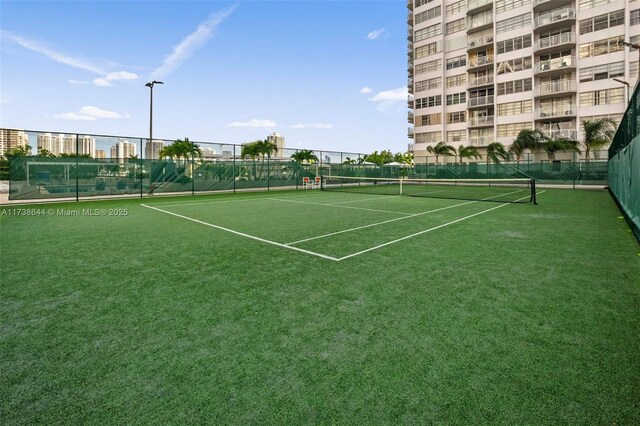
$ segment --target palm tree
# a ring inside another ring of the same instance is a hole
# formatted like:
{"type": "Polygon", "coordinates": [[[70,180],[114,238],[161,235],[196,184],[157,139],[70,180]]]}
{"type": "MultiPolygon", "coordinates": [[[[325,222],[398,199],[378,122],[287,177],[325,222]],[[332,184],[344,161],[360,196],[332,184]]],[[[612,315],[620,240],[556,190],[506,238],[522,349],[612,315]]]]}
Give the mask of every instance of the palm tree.
{"type": "Polygon", "coordinates": [[[522,129],[508,150],[516,156],[516,162],[519,164],[521,157],[525,150],[535,151],[541,148],[543,143],[547,141],[547,137],[538,130],[528,129],[522,129]]]}
{"type": "Polygon", "coordinates": [[[26,144],[24,145],[19,145],[7,151],[6,156],[7,158],[11,156],[28,156],[32,147],[30,145],[26,144]]]}
{"type": "Polygon", "coordinates": [[[612,140],[615,133],[617,124],[613,119],[607,118],[603,118],[590,121],[582,121],[581,125],[584,133],[583,145],[585,149],[585,159],[589,162],[591,151],[596,151],[611,143],[612,140]]]}
{"type": "Polygon", "coordinates": [[[172,159],[176,156],[176,151],[174,146],[172,145],[168,145],[162,147],[159,153],[159,158],[162,159],[168,157],[172,159]]]}
{"type": "Polygon", "coordinates": [[[43,157],[56,157],[56,155],[52,153],[52,152],[45,148],[39,147],[38,150],[38,156],[43,157]]]}
{"type": "Polygon", "coordinates": [[[310,150],[300,150],[291,155],[290,157],[292,160],[292,166],[296,180],[296,182],[299,178],[300,173],[303,164],[313,164],[319,162],[318,157],[310,150]]]}
{"type": "Polygon", "coordinates": [[[461,145],[458,149],[459,162],[461,163],[464,158],[472,159],[477,159],[482,157],[475,146],[467,146],[461,145]]]}
{"type": "Polygon", "coordinates": [[[347,165],[351,164],[355,164],[356,162],[356,160],[352,159],[351,158],[347,156],[343,162],[342,164],[347,165]]]}
{"type": "Polygon", "coordinates": [[[277,152],[277,145],[267,139],[261,141],[256,141],[257,149],[259,155],[262,159],[260,173],[257,180],[261,179],[262,173],[263,173],[265,156],[270,159],[272,153],[277,152]]]}
{"type": "Polygon", "coordinates": [[[241,154],[241,158],[244,159],[250,157],[253,163],[253,173],[254,179],[257,179],[256,159],[260,154],[260,149],[258,145],[257,146],[258,141],[254,142],[248,143],[242,145],[241,154]]]}
{"type": "Polygon", "coordinates": [[[580,153],[580,150],[578,146],[578,142],[563,138],[557,139],[549,139],[541,144],[542,149],[546,152],[549,160],[551,161],[555,160],[555,153],[561,151],[572,151],[580,153]]]}
{"type": "Polygon", "coordinates": [[[447,156],[456,154],[455,148],[449,146],[442,142],[440,142],[434,146],[436,147],[427,146],[427,151],[432,154],[436,155],[436,165],[440,155],[447,156]]]}
{"type": "Polygon", "coordinates": [[[489,160],[496,164],[499,164],[501,160],[506,160],[508,157],[508,153],[505,148],[503,144],[499,142],[493,142],[487,146],[487,165],[489,164],[489,160]]]}

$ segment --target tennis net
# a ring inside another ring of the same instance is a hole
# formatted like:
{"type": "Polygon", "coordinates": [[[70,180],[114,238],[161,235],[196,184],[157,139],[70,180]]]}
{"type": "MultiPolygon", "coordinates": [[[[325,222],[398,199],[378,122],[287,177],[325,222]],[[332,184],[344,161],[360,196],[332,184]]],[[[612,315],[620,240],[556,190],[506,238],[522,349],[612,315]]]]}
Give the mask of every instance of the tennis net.
{"type": "Polygon", "coordinates": [[[443,198],[453,199],[487,201],[509,203],[529,203],[537,204],[536,199],[535,180],[528,178],[490,179],[419,179],[409,178],[403,179],[389,178],[354,177],[338,176],[323,176],[321,189],[325,191],[334,191],[386,195],[404,195],[418,197],[443,198]]]}

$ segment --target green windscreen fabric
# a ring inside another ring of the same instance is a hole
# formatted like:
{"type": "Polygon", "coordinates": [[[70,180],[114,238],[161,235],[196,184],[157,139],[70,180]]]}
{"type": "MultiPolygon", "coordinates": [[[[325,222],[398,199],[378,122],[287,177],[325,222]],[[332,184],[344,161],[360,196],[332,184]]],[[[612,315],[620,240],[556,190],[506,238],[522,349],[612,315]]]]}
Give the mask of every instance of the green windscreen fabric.
{"type": "Polygon", "coordinates": [[[626,216],[629,223],[637,239],[640,241],[640,134],[634,140],[619,151],[614,158],[609,161],[609,188],[626,216]]]}

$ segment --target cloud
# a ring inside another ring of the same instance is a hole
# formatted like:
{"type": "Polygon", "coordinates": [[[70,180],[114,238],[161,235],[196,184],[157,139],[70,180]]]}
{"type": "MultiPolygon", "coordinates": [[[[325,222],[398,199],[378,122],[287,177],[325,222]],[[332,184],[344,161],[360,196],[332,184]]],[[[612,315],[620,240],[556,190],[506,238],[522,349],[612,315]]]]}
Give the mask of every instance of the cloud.
{"type": "Polygon", "coordinates": [[[69,79],[66,81],[70,84],[75,85],[82,85],[90,83],[88,81],[84,81],[78,80],[69,79]]]}
{"type": "Polygon", "coordinates": [[[96,78],[92,80],[94,84],[99,87],[104,87],[113,86],[113,81],[121,81],[138,79],[139,77],[138,75],[125,71],[120,71],[114,72],[108,74],[103,78],[96,78]]]}
{"type": "Polygon", "coordinates": [[[105,72],[99,67],[83,59],[73,57],[49,48],[40,43],[17,35],[2,31],[2,36],[11,40],[24,48],[41,54],[55,61],[72,67],[89,71],[98,74],[104,74],[105,72]]]}
{"type": "Polygon", "coordinates": [[[368,33],[367,38],[367,39],[371,40],[375,40],[379,38],[383,35],[386,34],[386,30],[384,28],[380,28],[382,29],[375,30],[368,33]]]}
{"type": "Polygon", "coordinates": [[[229,127],[235,127],[256,128],[273,128],[278,126],[275,121],[267,119],[252,119],[245,122],[240,122],[236,121],[228,124],[229,127]]]}
{"type": "Polygon", "coordinates": [[[311,128],[324,129],[329,129],[333,128],[333,125],[328,123],[317,123],[307,124],[300,123],[292,125],[291,124],[290,128],[295,129],[311,128]]]}
{"type": "Polygon", "coordinates": [[[407,108],[402,104],[408,100],[408,90],[406,86],[393,89],[382,91],[376,94],[368,100],[377,104],[377,110],[383,114],[394,115],[401,111],[403,111],[407,108]]]}
{"type": "Polygon", "coordinates": [[[408,91],[407,87],[400,87],[394,89],[383,91],[376,94],[371,98],[368,99],[373,102],[394,102],[407,101],[408,91]]]}
{"type": "Polygon", "coordinates": [[[127,119],[131,117],[128,114],[124,115],[116,112],[104,110],[100,108],[93,106],[84,106],[77,112],[72,112],[59,114],[53,116],[56,118],[70,120],[94,121],[98,119],[127,119]]]}
{"type": "Polygon", "coordinates": [[[361,95],[362,94],[367,94],[372,93],[373,90],[370,88],[366,86],[362,87],[360,90],[361,95]]]}
{"type": "Polygon", "coordinates": [[[215,29],[235,10],[236,6],[211,14],[208,19],[199,25],[196,30],[184,38],[178,45],[174,47],[172,53],[166,57],[161,65],[151,73],[151,79],[158,79],[166,76],[171,73],[174,69],[178,67],[211,38],[215,29]]]}

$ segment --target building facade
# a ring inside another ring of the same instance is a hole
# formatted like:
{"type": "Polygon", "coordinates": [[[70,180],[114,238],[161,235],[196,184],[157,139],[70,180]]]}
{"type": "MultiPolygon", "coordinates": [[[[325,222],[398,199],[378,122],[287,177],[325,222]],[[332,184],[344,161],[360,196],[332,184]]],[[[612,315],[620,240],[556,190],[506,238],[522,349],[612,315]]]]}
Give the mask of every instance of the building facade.
{"type": "Polygon", "coordinates": [[[132,143],[125,139],[121,140],[118,140],[117,143],[110,148],[110,157],[113,159],[118,159],[119,162],[122,163],[129,157],[137,155],[137,145],[134,143],[132,143]]]}
{"type": "Polygon", "coordinates": [[[285,157],[285,139],[280,133],[275,132],[267,137],[267,141],[273,143],[277,147],[276,151],[273,156],[276,158],[285,157]]]}
{"type": "Polygon", "coordinates": [[[4,128],[0,130],[0,156],[5,156],[7,152],[20,146],[24,147],[25,146],[30,145],[29,137],[27,133],[20,129],[8,129],[4,128]]]}
{"type": "MultiPolygon", "coordinates": [[[[639,50],[621,43],[640,44],[640,0],[408,0],[408,45],[409,137],[414,140],[409,146],[417,162],[435,162],[426,148],[443,142],[456,148],[462,145],[476,147],[483,155],[488,144],[497,141],[508,147],[521,129],[538,129],[550,137],[582,140],[581,121],[609,116],[618,122],[626,108],[629,90],[633,88],[638,79],[639,50]]],[[[574,153],[562,153],[556,159],[572,159],[574,153]]],[[[533,154],[536,160],[546,160],[545,154],[533,154]]],[[[446,162],[455,161],[454,157],[442,159],[446,162]]]]}
{"type": "Polygon", "coordinates": [[[160,158],[160,152],[164,145],[162,141],[155,140],[151,141],[147,140],[145,144],[145,159],[156,160],[160,158]]]}

